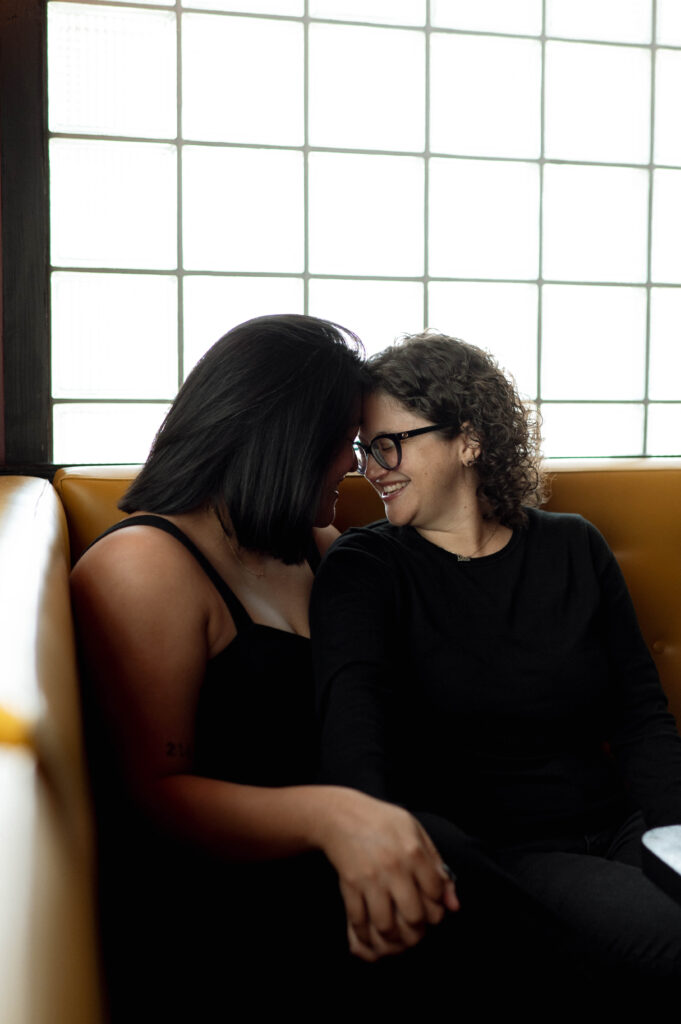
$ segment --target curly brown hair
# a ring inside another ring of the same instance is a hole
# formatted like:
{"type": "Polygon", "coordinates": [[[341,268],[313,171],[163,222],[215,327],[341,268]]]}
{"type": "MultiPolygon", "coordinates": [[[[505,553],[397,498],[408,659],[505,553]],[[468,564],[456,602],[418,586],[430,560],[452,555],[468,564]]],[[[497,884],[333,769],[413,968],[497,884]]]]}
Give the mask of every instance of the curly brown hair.
{"type": "Polygon", "coordinates": [[[476,464],[479,480],[478,495],[485,507],[485,518],[497,518],[504,526],[517,527],[527,522],[523,505],[538,506],[545,500],[545,481],[540,465],[538,415],[522,403],[513,380],[506,377],[492,356],[480,349],[459,339],[427,331],[420,334],[404,337],[394,345],[369,359],[365,366],[369,376],[371,390],[380,390],[434,423],[452,424],[442,430],[446,437],[456,437],[463,428],[481,444],[476,464]]]}

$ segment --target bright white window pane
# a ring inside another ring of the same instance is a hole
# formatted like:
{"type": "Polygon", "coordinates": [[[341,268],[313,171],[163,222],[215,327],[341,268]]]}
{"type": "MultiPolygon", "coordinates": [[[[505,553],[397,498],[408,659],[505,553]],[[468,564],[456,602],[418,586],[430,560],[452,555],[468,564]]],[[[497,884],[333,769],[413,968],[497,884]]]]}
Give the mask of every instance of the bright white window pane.
{"type": "Polygon", "coordinates": [[[255,317],[280,313],[304,313],[303,285],[302,278],[235,277],[203,277],[191,275],[184,278],[184,370],[186,376],[198,360],[210,346],[234,326],[255,317]]]}
{"type": "Polygon", "coordinates": [[[491,352],[506,371],[513,375],[522,395],[534,398],[537,392],[537,285],[476,282],[431,282],[429,286],[429,326],[443,333],[452,335],[491,352]]]}
{"type": "Polygon", "coordinates": [[[52,276],[52,368],[53,396],[59,398],[171,398],[177,389],[177,285],[175,277],[150,275],[71,273],[56,272],[52,276]]]}
{"type": "Polygon", "coordinates": [[[656,55],[655,124],[654,146],[656,163],[681,165],[681,122],[679,116],[679,98],[681,94],[681,51],[659,49],[656,55]]]}
{"type": "Polygon", "coordinates": [[[667,170],[662,169],[654,172],[653,195],[653,212],[652,277],[656,281],[676,283],[681,282],[681,247],[678,242],[681,237],[681,171],[667,170]]]}
{"type": "Polygon", "coordinates": [[[646,279],[648,176],[646,171],[626,168],[582,167],[546,165],[544,179],[543,225],[544,229],[543,260],[545,278],[557,280],[642,282],[646,279]]]}
{"type": "Polygon", "coordinates": [[[182,130],[185,138],[201,140],[301,145],[304,140],[303,115],[303,28],[301,23],[250,18],[237,18],[198,14],[184,16],[182,20],[182,130]]]}
{"type": "Polygon", "coordinates": [[[396,25],[425,25],[426,0],[309,0],[309,13],[311,17],[368,22],[377,22],[396,25]]]}
{"type": "Polygon", "coordinates": [[[542,22],[542,0],[431,0],[431,24],[435,27],[535,35],[540,34],[542,22]]]}
{"type": "MultiPolygon", "coordinates": [[[[135,5],[144,4],[151,6],[174,6],[173,0],[134,0],[135,5]]],[[[106,0],[110,3],[121,4],[129,4],[131,0],[106,0]]]]}
{"type": "Polygon", "coordinates": [[[654,399],[675,399],[681,397],[681,290],[670,288],[652,288],[651,294],[650,354],[649,375],[649,398],[654,399]]]}
{"type": "Polygon", "coordinates": [[[430,161],[430,208],[429,212],[430,274],[436,276],[535,278],[538,270],[538,166],[530,164],[436,158],[430,161]]]}
{"type": "Polygon", "coordinates": [[[430,148],[434,152],[497,156],[539,157],[540,145],[541,49],[539,41],[434,33],[431,37],[430,148]]]}
{"type": "Polygon", "coordinates": [[[91,7],[80,4],[48,4],[48,69],[49,127],[51,131],[168,138],[176,136],[176,28],[174,12],[91,7]]]}
{"type": "Polygon", "coordinates": [[[644,288],[545,285],[543,293],[542,326],[542,396],[546,399],[642,399],[644,395],[646,326],[646,294],[644,288]]]}
{"type": "Polygon", "coordinates": [[[634,456],[643,454],[643,404],[603,404],[594,403],[574,404],[554,404],[547,402],[541,405],[543,448],[546,457],[589,457],[634,456]]]}
{"type": "Polygon", "coordinates": [[[423,328],[423,284],[414,282],[368,281],[311,279],[309,286],[309,310],[311,314],[335,321],[355,332],[364,343],[367,354],[373,354],[392,344],[399,335],[406,333],[419,333],[423,328]]]}
{"type": "Polygon", "coordinates": [[[234,0],[182,0],[182,6],[186,8],[199,8],[205,10],[230,12],[236,10],[242,13],[269,14],[295,16],[302,16],[304,12],[304,0],[237,0],[236,4],[234,0]]]}
{"type": "Polygon", "coordinates": [[[638,43],[650,43],[652,31],[652,0],[546,0],[546,35],[575,38],[638,43]]]}
{"type": "Polygon", "coordinates": [[[656,40],[659,44],[676,46],[681,45],[681,5],[678,0],[657,0],[656,23],[656,40]]]}
{"type": "Polygon", "coordinates": [[[309,107],[310,141],[311,145],[369,149],[422,150],[424,146],[425,38],[423,33],[400,30],[329,25],[310,25],[310,78],[309,107]],[[343,68],[353,68],[350,74],[341,73],[343,68]]]}
{"type": "Polygon", "coordinates": [[[52,139],[49,146],[50,167],[51,255],[53,265],[92,266],[153,269],[173,269],[177,264],[176,215],[176,148],[165,144],[52,139]]]}
{"type": "Polygon", "coordinates": [[[676,404],[662,405],[650,404],[648,410],[647,454],[665,456],[681,456],[681,403],[676,404]]]}
{"type": "Polygon", "coordinates": [[[53,424],[54,447],[53,456],[55,462],[71,464],[141,463],[145,461],[154,437],[157,432],[168,409],[167,404],[155,403],[133,404],[124,403],[74,404],[59,404],[54,407],[53,424]]]}
{"type": "Polygon", "coordinates": [[[546,83],[545,154],[550,158],[601,161],[648,163],[649,157],[650,121],[650,51],[636,48],[573,43],[549,42],[546,46],[546,83]]]}
{"type": "Polygon", "coordinates": [[[259,271],[300,272],[303,268],[303,160],[300,152],[251,149],[225,149],[185,146],[183,153],[183,238],[185,267],[192,270],[259,271]]]}
{"type": "Polygon", "coordinates": [[[421,158],[340,154],[311,153],[309,159],[310,270],[314,273],[395,276],[421,276],[423,272],[423,216],[424,162],[421,158]]]}

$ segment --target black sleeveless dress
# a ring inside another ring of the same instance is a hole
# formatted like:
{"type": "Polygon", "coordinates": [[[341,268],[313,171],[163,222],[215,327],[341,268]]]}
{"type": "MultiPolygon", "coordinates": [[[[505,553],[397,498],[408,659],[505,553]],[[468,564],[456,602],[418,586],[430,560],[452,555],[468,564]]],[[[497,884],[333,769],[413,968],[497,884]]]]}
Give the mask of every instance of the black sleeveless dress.
{"type": "MultiPolygon", "coordinates": [[[[159,516],[141,515],[119,522],[102,536],[132,526],[151,526],[170,534],[191,553],[222,597],[233,619],[237,632],[236,639],[209,661],[200,694],[195,729],[194,773],[202,776],[246,784],[272,786],[303,784],[314,781],[317,773],[318,750],[310,644],[308,639],[296,634],[253,622],[241,603],[212,565],[186,534],[173,523],[159,516]]],[[[320,558],[313,543],[307,558],[314,572],[320,558]]]]}
{"type": "MultiPolygon", "coordinates": [[[[113,1023],[141,1012],[156,1016],[182,1008],[196,1019],[222,1020],[221,991],[231,993],[224,1005],[224,1019],[234,1014],[233,997],[246,998],[254,1005],[268,1006],[286,989],[296,1002],[309,987],[309,973],[332,975],[347,962],[344,917],[335,874],[321,853],[261,864],[229,864],[161,834],[136,812],[111,766],[117,759],[85,680],[83,699],[99,836],[100,898],[105,963],[113,1023]]],[[[197,547],[176,525],[159,516],[140,515],[117,524],[101,536],[132,526],[151,526],[170,534],[189,550],[225,601],[238,631],[233,641],[209,662],[199,696],[195,726],[194,774],[244,784],[275,787],[315,782],[317,770],[318,745],[309,639],[253,622],[240,601],[197,547]]],[[[319,558],[315,547],[307,558],[314,571],[319,558]]]]}

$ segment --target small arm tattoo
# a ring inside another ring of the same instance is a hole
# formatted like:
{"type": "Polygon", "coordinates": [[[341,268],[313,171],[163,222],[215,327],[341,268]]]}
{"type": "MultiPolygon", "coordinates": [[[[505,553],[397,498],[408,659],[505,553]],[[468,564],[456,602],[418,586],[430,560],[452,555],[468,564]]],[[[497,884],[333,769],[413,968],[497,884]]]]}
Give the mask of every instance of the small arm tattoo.
{"type": "Polygon", "coordinates": [[[191,744],[167,741],[166,744],[166,757],[173,758],[192,758],[193,750],[191,744]]]}

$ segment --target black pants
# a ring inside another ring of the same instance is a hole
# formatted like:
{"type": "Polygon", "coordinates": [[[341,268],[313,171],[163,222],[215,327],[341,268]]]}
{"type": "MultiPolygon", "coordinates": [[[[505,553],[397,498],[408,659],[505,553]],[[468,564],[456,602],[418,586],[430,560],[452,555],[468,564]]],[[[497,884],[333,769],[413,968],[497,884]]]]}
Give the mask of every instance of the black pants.
{"type": "MultiPolygon", "coordinates": [[[[593,992],[646,995],[678,992],[681,979],[681,907],[646,877],[641,870],[640,843],[645,824],[638,813],[614,827],[596,833],[521,843],[483,843],[465,835],[449,823],[433,815],[418,815],[444,857],[457,873],[461,911],[435,942],[440,948],[453,943],[446,930],[456,935],[472,988],[489,991],[497,979],[511,990],[533,993],[538,1003],[548,993],[563,992],[568,1001],[593,992]]],[[[446,960],[446,950],[439,948],[435,959],[446,960]]]]}
{"type": "Polygon", "coordinates": [[[503,846],[494,851],[494,857],[524,891],[540,902],[565,929],[565,933],[589,959],[607,971],[624,973],[631,979],[650,980],[681,979],[681,907],[645,876],[641,869],[641,838],[646,826],[641,814],[635,814],[618,826],[600,832],[541,842],[503,846]]]}
{"type": "Polygon", "coordinates": [[[402,1012],[414,1003],[423,1008],[451,997],[453,1018],[464,997],[487,1009],[530,1008],[535,1016],[548,1006],[579,1005],[601,991],[610,1006],[640,991],[651,1005],[651,996],[678,989],[681,978],[681,908],[644,877],[638,865],[642,821],[638,817],[604,833],[529,844],[486,845],[434,815],[418,815],[456,875],[462,909],[428,931],[424,940],[406,953],[366,965],[347,954],[343,909],[335,873],[320,854],[240,869],[184,863],[167,873],[155,914],[126,912],[118,928],[118,947],[109,958],[113,1024],[133,1019],[132,1011],[147,1010],[146,1020],[165,1019],[164,1012],[190,1011],[196,1021],[231,1019],[235,999],[255,1011],[276,1006],[294,1010],[300,1020],[318,1019],[318,991],[325,991],[338,1012],[354,1012],[372,1005],[402,1012]],[[153,936],[143,925],[151,919],[153,936]]]}

